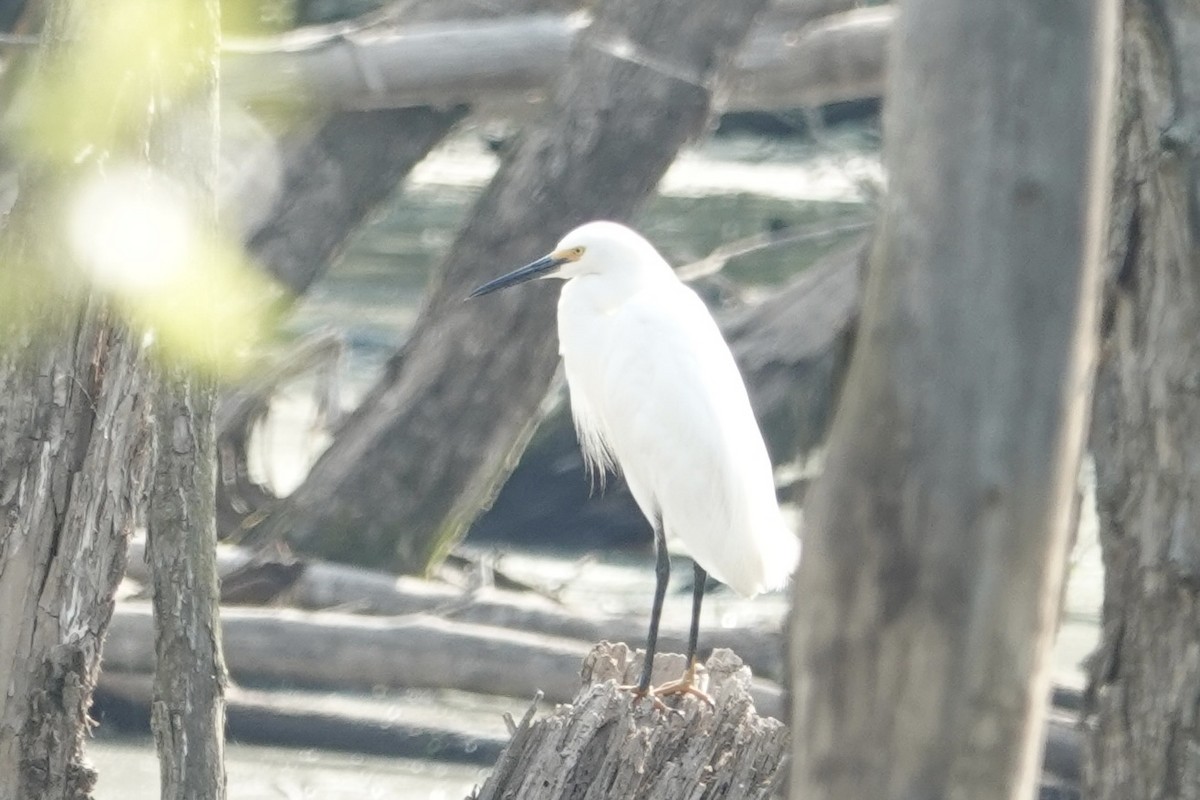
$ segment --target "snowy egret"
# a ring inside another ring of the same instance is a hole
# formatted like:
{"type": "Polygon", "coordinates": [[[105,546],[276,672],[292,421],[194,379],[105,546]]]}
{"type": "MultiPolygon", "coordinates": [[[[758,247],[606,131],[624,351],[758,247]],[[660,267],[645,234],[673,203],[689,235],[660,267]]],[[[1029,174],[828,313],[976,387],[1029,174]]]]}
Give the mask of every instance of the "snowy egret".
{"type": "Polygon", "coordinates": [[[567,234],[552,253],[472,291],[471,298],[537,278],[565,279],[557,307],[558,332],[576,430],[590,473],[619,468],[654,532],[657,578],[643,669],[635,691],[639,696],[684,693],[703,695],[693,687],[701,605],[708,573],[747,597],[784,585],[800,554],[798,539],[786,526],[777,503],[771,465],[742,380],[729,349],[702,300],[681,282],[648,240],[621,224],[599,221],[586,224],[567,234]],[[652,690],[650,680],[662,607],[669,577],[666,536],[682,541],[694,561],[695,582],[685,678],[652,690]]]}

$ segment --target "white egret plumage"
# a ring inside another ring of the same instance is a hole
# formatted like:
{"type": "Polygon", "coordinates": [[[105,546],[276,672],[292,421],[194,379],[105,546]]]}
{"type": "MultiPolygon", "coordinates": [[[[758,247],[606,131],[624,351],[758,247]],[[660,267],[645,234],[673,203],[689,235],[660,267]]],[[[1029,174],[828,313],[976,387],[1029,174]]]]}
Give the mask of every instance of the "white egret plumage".
{"type": "Polygon", "coordinates": [[[640,695],[692,691],[700,610],[707,573],[748,597],[784,586],[800,554],[798,539],[786,526],[777,503],[771,465],[741,377],[729,349],[702,300],[681,282],[648,240],[621,224],[600,221],[588,223],[568,233],[552,253],[474,290],[472,298],[536,278],[555,277],[566,281],[558,305],[558,332],[575,425],[586,460],[593,470],[621,469],[635,499],[654,530],[657,584],[652,608],[645,663],[637,688],[640,695]],[[666,537],[683,541],[696,566],[688,660],[691,666],[683,680],[656,690],[649,687],[659,622],[669,574],[666,537]]]}

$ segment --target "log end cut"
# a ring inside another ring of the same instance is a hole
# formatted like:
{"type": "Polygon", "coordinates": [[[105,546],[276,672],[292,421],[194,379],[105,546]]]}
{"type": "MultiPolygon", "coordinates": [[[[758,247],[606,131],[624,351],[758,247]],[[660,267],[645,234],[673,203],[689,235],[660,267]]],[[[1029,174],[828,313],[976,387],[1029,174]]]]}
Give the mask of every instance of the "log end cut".
{"type": "MultiPolygon", "coordinates": [[[[731,650],[716,649],[703,667],[700,686],[715,700],[715,709],[692,697],[679,698],[673,711],[656,711],[648,700],[635,702],[630,693],[617,687],[636,682],[643,656],[624,645],[601,642],[585,658],[582,671],[583,685],[573,704],[558,706],[552,714],[536,720],[533,707],[525,716],[475,800],[593,798],[768,798],[783,785],[783,759],[789,748],[789,735],[782,721],[757,715],[750,693],[751,672],[731,650]]],[[[682,655],[661,654],[655,659],[654,684],[681,677],[686,662],[682,655]]]]}

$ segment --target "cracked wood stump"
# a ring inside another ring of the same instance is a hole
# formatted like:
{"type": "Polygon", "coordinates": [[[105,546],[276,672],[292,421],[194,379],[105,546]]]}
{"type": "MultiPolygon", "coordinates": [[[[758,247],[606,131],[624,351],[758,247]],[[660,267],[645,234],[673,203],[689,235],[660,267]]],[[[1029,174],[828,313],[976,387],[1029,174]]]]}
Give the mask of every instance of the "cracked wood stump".
{"type": "MultiPolygon", "coordinates": [[[[789,748],[789,735],[782,721],[758,716],[748,692],[752,673],[731,650],[716,649],[703,668],[701,685],[715,701],[715,710],[693,697],[671,700],[679,709],[666,712],[653,710],[650,701],[633,702],[630,693],[617,686],[636,682],[643,657],[623,644],[600,643],[585,659],[582,671],[583,686],[572,705],[561,705],[549,716],[533,721],[536,705],[525,716],[475,800],[556,800],[560,798],[653,798],[657,800],[724,798],[769,798],[783,783],[782,761],[789,748]]],[[[681,676],[686,662],[681,654],[659,654],[652,679],[655,685],[681,676]]]]}

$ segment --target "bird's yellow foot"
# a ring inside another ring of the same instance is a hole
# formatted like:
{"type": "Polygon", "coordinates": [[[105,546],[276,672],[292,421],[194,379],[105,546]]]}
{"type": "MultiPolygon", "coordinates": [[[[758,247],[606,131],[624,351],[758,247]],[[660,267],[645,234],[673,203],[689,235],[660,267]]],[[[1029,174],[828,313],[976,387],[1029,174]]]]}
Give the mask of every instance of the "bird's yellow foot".
{"type": "Polygon", "coordinates": [[[657,695],[656,690],[652,687],[644,689],[635,684],[618,686],[618,690],[630,692],[634,699],[635,703],[643,699],[650,699],[655,710],[665,712],[670,710],[657,695]]]}
{"type": "Polygon", "coordinates": [[[696,697],[715,709],[715,703],[712,697],[696,686],[696,670],[697,664],[693,661],[680,679],[669,681],[657,687],[651,687],[644,689],[636,685],[619,686],[622,691],[629,691],[633,694],[635,701],[647,698],[651,700],[655,709],[661,711],[669,710],[662,698],[667,696],[688,695],[696,697]]]}
{"type": "Polygon", "coordinates": [[[680,679],[667,682],[657,687],[652,688],[651,692],[657,697],[676,695],[690,695],[696,697],[715,709],[715,702],[711,696],[696,686],[696,663],[694,659],[680,679]]]}

